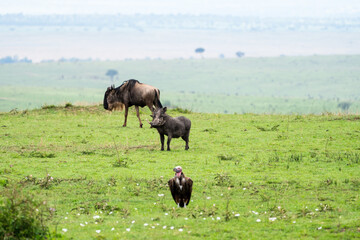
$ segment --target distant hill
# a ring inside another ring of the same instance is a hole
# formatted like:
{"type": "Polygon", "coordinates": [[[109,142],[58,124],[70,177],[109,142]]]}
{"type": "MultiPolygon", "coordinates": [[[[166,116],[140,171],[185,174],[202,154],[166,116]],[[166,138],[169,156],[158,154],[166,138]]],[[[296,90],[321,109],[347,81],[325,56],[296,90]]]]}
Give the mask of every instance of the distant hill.
{"type": "Polygon", "coordinates": [[[267,17],[263,18],[255,17],[226,16],[216,15],[190,15],[186,14],[170,15],[146,14],[127,15],[123,14],[110,15],[94,14],[72,15],[35,15],[13,14],[0,15],[0,26],[60,26],[103,27],[109,27],[132,28],[139,30],[148,28],[169,29],[207,29],[246,31],[356,31],[360,30],[360,16],[355,15],[349,16],[328,17],[314,18],[284,17],[267,17]]]}

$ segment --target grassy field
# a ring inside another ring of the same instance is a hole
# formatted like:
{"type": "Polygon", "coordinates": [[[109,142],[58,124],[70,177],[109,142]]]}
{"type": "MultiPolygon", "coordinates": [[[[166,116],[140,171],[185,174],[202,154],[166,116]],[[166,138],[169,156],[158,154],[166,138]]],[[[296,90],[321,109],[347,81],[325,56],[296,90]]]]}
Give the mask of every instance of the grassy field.
{"type": "Polygon", "coordinates": [[[260,113],[288,114],[295,113],[302,114],[331,112],[335,113],[346,112],[358,114],[360,110],[360,98],[358,89],[360,89],[360,56],[333,56],[284,57],[227,59],[193,59],[159,60],[110,61],[80,62],[59,62],[45,63],[0,65],[0,111],[9,111],[16,108],[20,110],[39,108],[44,105],[71,103],[80,104],[98,103],[102,102],[104,92],[111,83],[110,78],[104,75],[108,69],[116,69],[119,73],[115,79],[115,85],[119,85],[125,80],[134,78],[157,87],[161,90],[161,99],[165,106],[186,108],[196,112],[221,113],[260,113]],[[338,106],[343,102],[348,103],[350,107],[344,110],[338,106]]]}
{"type": "MultiPolygon", "coordinates": [[[[359,196],[360,178],[360,140],[359,115],[326,114],[322,115],[274,115],[185,113],[181,110],[172,110],[168,113],[173,116],[184,115],[192,121],[189,152],[184,150],[184,142],[179,139],[172,140],[172,152],[160,151],[160,140],[157,132],[147,126],[140,130],[134,111],[129,114],[128,127],[122,128],[123,113],[118,112],[110,113],[103,111],[102,106],[76,107],[69,105],[65,108],[49,106],[31,111],[15,111],[0,114],[0,180],[2,201],[8,196],[5,192],[14,188],[19,190],[20,195],[31,195],[51,210],[53,216],[48,223],[53,237],[68,239],[170,239],[183,237],[189,239],[297,239],[301,238],[334,239],[360,238],[360,200],[359,196]],[[176,208],[166,182],[173,176],[172,167],[181,164],[185,173],[194,180],[192,201],[186,209],[176,208]]],[[[150,119],[148,110],[143,109],[142,120],[150,119]]]]}

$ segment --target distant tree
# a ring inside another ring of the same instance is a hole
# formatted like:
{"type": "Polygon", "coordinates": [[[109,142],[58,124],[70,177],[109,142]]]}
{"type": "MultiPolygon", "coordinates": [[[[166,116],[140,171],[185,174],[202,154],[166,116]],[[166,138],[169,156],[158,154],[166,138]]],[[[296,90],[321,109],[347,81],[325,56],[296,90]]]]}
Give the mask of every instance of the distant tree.
{"type": "Polygon", "coordinates": [[[118,74],[118,71],[117,71],[113,69],[109,69],[106,73],[106,76],[109,76],[111,80],[112,84],[114,81],[113,80],[114,76],[118,74]]]}
{"type": "Polygon", "coordinates": [[[195,49],[195,53],[202,55],[201,56],[202,57],[204,56],[202,54],[205,52],[205,49],[200,47],[195,49]]]}
{"type": "Polygon", "coordinates": [[[7,56],[3,58],[0,58],[0,64],[4,64],[15,63],[19,62],[24,63],[30,63],[33,61],[29,59],[25,57],[26,58],[20,59],[16,56],[12,57],[11,56],[7,56]]]}
{"type": "Polygon", "coordinates": [[[235,53],[237,57],[241,58],[241,56],[242,58],[245,54],[246,53],[239,51],[235,53]]]}
{"type": "Polygon", "coordinates": [[[349,107],[350,109],[351,103],[349,102],[341,102],[336,106],[339,108],[340,108],[344,111],[348,111],[349,107]]]}

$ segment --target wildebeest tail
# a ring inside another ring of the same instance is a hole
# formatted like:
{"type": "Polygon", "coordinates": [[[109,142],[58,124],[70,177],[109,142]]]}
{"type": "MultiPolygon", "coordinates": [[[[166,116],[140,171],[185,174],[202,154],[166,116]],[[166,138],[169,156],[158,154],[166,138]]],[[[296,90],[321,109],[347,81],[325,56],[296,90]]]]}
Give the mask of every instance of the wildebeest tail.
{"type": "Polygon", "coordinates": [[[156,89],[154,90],[155,92],[155,97],[154,104],[157,108],[161,108],[163,107],[160,101],[160,90],[156,89]]]}

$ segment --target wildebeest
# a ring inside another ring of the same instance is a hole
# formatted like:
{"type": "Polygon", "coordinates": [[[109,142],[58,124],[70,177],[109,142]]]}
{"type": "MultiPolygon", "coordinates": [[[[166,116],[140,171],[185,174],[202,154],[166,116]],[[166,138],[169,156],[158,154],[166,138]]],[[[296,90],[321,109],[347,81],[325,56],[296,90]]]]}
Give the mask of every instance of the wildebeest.
{"type": "Polygon", "coordinates": [[[170,143],[172,138],[177,138],[181,137],[186,143],[185,150],[188,150],[189,148],[188,144],[191,125],[191,121],[183,116],[178,117],[174,118],[166,114],[167,107],[162,108],[156,108],[154,112],[153,112],[151,116],[154,120],[150,123],[151,127],[156,128],[160,135],[161,145],[161,150],[164,151],[164,135],[168,135],[167,146],[167,150],[170,151],[170,143]]]}
{"type": "Polygon", "coordinates": [[[185,207],[189,204],[192,192],[192,188],[193,182],[191,178],[185,176],[180,166],[177,166],[172,170],[176,172],[174,177],[168,181],[168,184],[173,198],[176,204],[180,207],[185,207]]]}
{"type": "Polygon", "coordinates": [[[127,124],[128,108],[134,105],[136,110],[136,113],[140,123],[140,128],[143,125],[140,118],[139,113],[139,106],[141,107],[148,106],[153,113],[154,107],[162,107],[160,100],[160,93],[159,89],[149,85],[139,82],[138,80],[130,79],[131,80],[124,81],[122,85],[117,88],[113,85],[107,88],[104,97],[103,105],[105,109],[111,111],[115,109],[119,109],[122,110],[125,106],[125,118],[123,126],[125,128],[127,124]]]}

